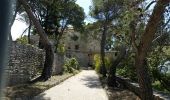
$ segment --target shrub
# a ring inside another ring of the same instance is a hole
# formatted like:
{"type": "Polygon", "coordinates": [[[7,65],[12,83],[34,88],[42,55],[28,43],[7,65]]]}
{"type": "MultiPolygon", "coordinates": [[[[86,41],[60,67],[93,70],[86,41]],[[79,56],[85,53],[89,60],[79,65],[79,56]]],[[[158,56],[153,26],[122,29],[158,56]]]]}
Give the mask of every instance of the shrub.
{"type": "Polygon", "coordinates": [[[152,83],[153,88],[160,91],[165,91],[164,87],[163,87],[159,81],[154,81],[156,82],[152,83]]]}
{"type": "Polygon", "coordinates": [[[134,53],[130,53],[125,57],[127,58],[123,59],[117,67],[116,74],[124,77],[129,78],[133,81],[137,82],[137,77],[134,65],[135,58],[133,57],[135,57],[134,53]]]}
{"type": "Polygon", "coordinates": [[[26,36],[25,36],[18,38],[16,41],[19,43],[24,44],[28,44],[28,37],[26,36]]]}
{"type": "Polygon", "coordinates": [[[101,55],[97,54],[95,55],[94,56],[94,62],[95,70],[98,74],[100,71],[101,63],[100,56],[101,55]]]}
{"type": "Polygon", "coordinates": [[[67,72],[72,73],[76,70],[79,70],[79,64],[76,58],[69,58],[71,59],[66,59],[64,66],[64,71],[67,72]]]}
{"type": "MultiPolygon", "coordinates": [[[[99,54],[95,54],[97,55],[94,55],[94,64],[93,64],[95,67],[96,72],[99,73],[101,68],[101,59],[99,54]]],[[[109,57],[105,57],[105,64],[107,71],[109,68],[110,66],[111,68],[111,61],[109,57]]]]}
{"type": "Polygon", "coordinates": [[[65,52],[65,48],[64,44],[58,44],[57,52],[61,54],[64,54],[65,52]]]}

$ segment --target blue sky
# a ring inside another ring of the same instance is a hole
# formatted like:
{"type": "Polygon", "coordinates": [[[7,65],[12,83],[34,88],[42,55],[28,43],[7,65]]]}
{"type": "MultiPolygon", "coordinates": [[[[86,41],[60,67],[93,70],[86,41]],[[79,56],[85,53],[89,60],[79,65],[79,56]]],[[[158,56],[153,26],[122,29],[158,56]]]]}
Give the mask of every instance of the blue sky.
{"type": "Polygon", "coordinates": [[[89,7],[91,4],[91,0],[77,0],[76,3],[80,5],[79,6],[83,7],[84,9],[85,14],[86,12],[86,16],[89,12],[89,7]]]}
{"type": "Polygon", "coordinates": [[[93,5],[92,4],[92,0],[77,0],[76,3],[80,5],[78,6],[80,6],[84,8],[84,13],[85,11],[86,17],[85,22],[87,23],[91,23],[95,21],[94,19],[89,16],[89,6],[93,5]]]}

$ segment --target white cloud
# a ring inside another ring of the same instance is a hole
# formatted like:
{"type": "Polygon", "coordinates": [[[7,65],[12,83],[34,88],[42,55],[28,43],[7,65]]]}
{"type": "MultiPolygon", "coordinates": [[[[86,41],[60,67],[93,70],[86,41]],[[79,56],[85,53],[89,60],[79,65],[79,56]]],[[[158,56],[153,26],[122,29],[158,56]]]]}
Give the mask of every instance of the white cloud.
{"type": "MultiPolygon", "coordinates": [[[[16,19],[11,29],[11,32],[13,40],[15,40],[20,37],[24,30],[28,27],[24,22],[17,20],[16,19]]],[[[17,16],[17,18],[18,18],[18,17],[17,16]]]]}

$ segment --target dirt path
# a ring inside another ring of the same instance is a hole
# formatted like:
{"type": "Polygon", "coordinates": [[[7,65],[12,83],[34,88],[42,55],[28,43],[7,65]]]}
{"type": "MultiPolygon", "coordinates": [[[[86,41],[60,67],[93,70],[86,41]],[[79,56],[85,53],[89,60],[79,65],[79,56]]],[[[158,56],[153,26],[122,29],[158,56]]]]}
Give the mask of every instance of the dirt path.
{"type": "Polygon", "coordinates": [[[35,100],[108,100],[108,97],[105,90],[102,87],[97,74],[96,75],[95,71],[89,70],[83,70],[83,71],[79,73],[79,74],[68,79],[62,83],[46,91],[35,97],[35,100]]]}

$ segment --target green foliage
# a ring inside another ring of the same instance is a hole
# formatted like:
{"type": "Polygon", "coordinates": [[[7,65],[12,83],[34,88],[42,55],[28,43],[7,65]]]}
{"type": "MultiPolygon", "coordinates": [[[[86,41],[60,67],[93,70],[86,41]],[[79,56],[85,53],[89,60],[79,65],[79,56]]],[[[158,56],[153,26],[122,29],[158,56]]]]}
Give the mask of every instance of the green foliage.
{"type": "Polygon", "coordinates": [[[134,81],[137,81],[137,76],[135,72],[136,72],[134,66],[134,53],[129,53],[131,54],[127,55],[126,59],[125,59],[121,62],[117,68],[116,74],[124,77],[129,78],[134,81]]]}
{"type": "Polygon", "coordinates": [[[111,66],[112,65],[111,58],[107,57],[105,57],[105,65],[107,70],[109,70],[109,69],[111,66]]]}
{"type": "Polygon", "coordinates": [[[94,56],[94,64],[96,72],[99,73],[100,72],[101,62],[100,56],[101,55],[97,54],[95,55],[94,56]]]}
{"type": "Polygon", "coordinates": [[[65,72],[74,73],[75,70],[79,70],[80,66],[79,68],[79,64],[76,58],[69,58],[71,59],[66,59],[64,66],[64,70],[65,72]]]}
{"type": "MultiPolygon", "coordinates": [[[[93,64],[95,67],[96,72],[99,73],[101,69],[101,59],[99,54],[95,54],[94,57],[94,64],[93,64]]],[[[111,68],[111,59],[109,57],[105,57],[105,64],[107,71],[109,68],[110,66],[111,68]]]]}
{"type": "Polygon", "coordinates": [[[160,82],[161,81],[154,81],[156,82],[152,83],[153,88],[159,91],[164,91],[162,92],[170,93],[170,92],[165,89],[160,82]]]}
{"type": "Polygon", "coordinates": [[[123,5],[123,1],[125,0],[106,0],[108,1],[102,0],[92,0],[92,4],[93,4],[91,8],[90,15],[96,19],[100,20],[104,20],[111,21],[117,17],[118,17],[118,16],[121,12],[123,5]]]}
{"type": "Polygon", "coordinates": [[[64,44],[59,44],[57,50],[58,53],[63,54],[65,53],[65,48],[64,44]]]}
{"type": "Polygon", "coordinates": [[[28,37],[27,36],[23,36],[23,37],[17,39],[16,41],[19,43],[24,44],[28,44],[28,37]]]}

